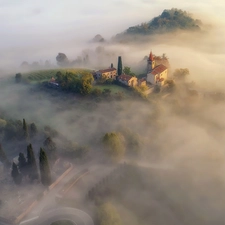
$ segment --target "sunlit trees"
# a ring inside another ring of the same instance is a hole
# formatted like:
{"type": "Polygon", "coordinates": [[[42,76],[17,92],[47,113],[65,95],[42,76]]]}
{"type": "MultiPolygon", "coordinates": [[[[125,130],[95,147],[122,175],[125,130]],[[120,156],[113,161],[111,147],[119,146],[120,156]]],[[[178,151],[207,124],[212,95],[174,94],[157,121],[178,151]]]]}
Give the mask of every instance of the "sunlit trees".
{"type": "Polygon", "coordinates": [[[13,161],[11,175],[15,183],[15,184],[19,185],[20,184],[22,180],[22,176],[19,171],[17,166],[13,161]]]}
{"type": "Polygon", "coordinates": [[[99,224],[102,225],[122,225],[121,217],[120,216],[118,212],[114,206],[110,203],[105,203],[101,205],[100,205],[98,209],[98,216],[99,224]]]}
{"type": "Polygon", "coordinates": [[[102,139],[106,153],[111,157],[111,159],[116,161],[121,159],[124,156],[125,152],[125,147],[123,138],[121,134],[119,133],[111,132],[113,133],[106,133],[102,139]]]}
{"type": "Polygon", "coordinates": [[[130,67],[126,66],[125,66],[123,70],[123,73],[129,75],[133,76],[136,75],[132,72],[130,67]]]}
{"type": "Polygon", "coordinates": [[[41,148],[40,149],[39,159],[40,173],[41,177],[41,181],[44,186],[49,186],[51,183],[51,175],[48,159],[45,151],[41,148]]]}

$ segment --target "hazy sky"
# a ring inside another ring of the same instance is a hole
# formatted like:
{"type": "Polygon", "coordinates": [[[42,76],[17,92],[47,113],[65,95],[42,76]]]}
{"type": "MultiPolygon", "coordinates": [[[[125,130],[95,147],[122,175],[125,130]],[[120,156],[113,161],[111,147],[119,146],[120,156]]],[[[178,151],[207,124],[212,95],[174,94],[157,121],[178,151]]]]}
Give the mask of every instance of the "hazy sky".
{"type": "Polygon", "coordinates": [[[80,41],[87,41],[98,33],[102,34],[105,38],[109,38],[117,33],[121,32],[128,27],[149,20],[163,11],[163,9],[180,8],[199,15],[207,13],[206,20],[213,19],[223,19],[222,15],[225,10],[224,0],[188,0],[190,1],[179,0],[105,0],[107,1],[99,0],[92,1],[88,0],[42,0],[36,1],[32,0],[0,0],[0,19],[1,35],[0,50],[1,48],[0,58],[4,57],[6,63],[18,58],[23,53],[32,54],[40,59],[43,51],[56,52],[62,51],[65,42],[76,45],[80,41]]]}

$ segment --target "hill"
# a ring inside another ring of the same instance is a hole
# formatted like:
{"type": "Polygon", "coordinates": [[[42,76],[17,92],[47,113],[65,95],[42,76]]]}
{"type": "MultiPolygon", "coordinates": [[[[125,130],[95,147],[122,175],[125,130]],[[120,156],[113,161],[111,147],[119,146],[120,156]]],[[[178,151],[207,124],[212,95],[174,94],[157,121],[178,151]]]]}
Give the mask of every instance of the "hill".
{"type": "Polygon", "coordinates": [[[179,9],[174,8],[172,9],[163,11],[162,14],[157,17],[154,18],[148,22],[143,23],[140,25],[130,27],[125,31],[122,33],[116,35],[115,39],[119,39],[130,35],[145,35],[162,34],[180,30],[200,31],[201,29],[201,24],[202,24],[200,20],[192,18],[192,16],[188,13],[179,9]]]}
{"type": "Polygon", "coordinates": [[[29,72],[23,73],[22,75],[22,79],[27,82],[38,82],[50,80],[51,78],[55,76],[58,71],[59,71],[62,73],[70,72],[79,75],[83,75],[91,72],[91,70],[78,68],[75,69],[71,68],[58,68],[60,69],[55,69],[41,70],[37,70],[29,72]]]}

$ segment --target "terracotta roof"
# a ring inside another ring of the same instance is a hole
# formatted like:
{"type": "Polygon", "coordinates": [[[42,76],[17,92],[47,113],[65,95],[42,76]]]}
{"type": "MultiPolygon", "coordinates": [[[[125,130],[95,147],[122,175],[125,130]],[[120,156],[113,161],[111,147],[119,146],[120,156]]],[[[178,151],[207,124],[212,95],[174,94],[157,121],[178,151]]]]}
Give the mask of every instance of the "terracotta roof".
{"type": "Polygon", "coordinates": [[[123,81],[128,81],[132,78],[134,78],[132,76],[124,74],[121,75],[117,78],[123,81]]]}
{"type": "Polygon", "coordinates": [[[156,66],[150,73],[153,75],[155,75],[159,74],[163,72],[167,69],[167,67],[161,64],[161,65],[156,66]]]}
{"type": "Polygon", "coordinates": [[[114,68],[109,68],[107,69],[96,71],[102,73],[111,72],[117,70],[114,68]]]}
{"type": "Polygon", "coordinates": [[[154,60],[152,53],[152,51],[151,51],[149,56],[149,60],[152,61],[154,60]]]}
{"type": "Polygon", "coordinates": [[[141,82],[147,81],[146,80],[146,78],[144,77],[138,80],[141,82]]]}

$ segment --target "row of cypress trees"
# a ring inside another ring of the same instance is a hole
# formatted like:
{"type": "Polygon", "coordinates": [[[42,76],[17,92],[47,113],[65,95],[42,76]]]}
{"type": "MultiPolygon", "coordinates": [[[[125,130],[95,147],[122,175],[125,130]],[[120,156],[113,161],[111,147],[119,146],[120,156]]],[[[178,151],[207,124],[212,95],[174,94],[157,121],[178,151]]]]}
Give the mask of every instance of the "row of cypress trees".
{"type": "MultiPolygon", "coordinates": [[[[39,176],[38,169],[32,145],[30,143],[27,147],[27,160],[22,152],[21,154],[20,152],[18,160],[19,162],[17,166],[15,162],[13,162],[11,175],[13,179],[16,184],[20,184],[22,180],[22,175],[28,175],[31,180],[39,179],[39,176]]],[[[51,184],[51,173],[47,155],[44,149],[40,147],[39,158],[40,177],[43,185],[47,186],[51,184]]]]}

